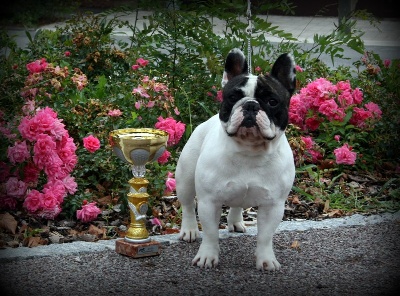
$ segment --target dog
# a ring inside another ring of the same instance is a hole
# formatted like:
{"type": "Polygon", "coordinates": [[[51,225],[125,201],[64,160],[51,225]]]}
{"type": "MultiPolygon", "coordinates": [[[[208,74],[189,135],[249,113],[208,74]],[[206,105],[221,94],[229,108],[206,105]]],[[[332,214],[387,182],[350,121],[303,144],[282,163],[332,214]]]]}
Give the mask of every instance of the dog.
{"type": "Polygon", "coordinates": [[[225,68],[222,79],[223,97],[219,113],[202,123],[194,130],[183,149],[177,163],[175,175],[177,196],[182,208],[182,221],[179,239],[193,243],[199,236],[199,230],[196,218],[196,206],[203,233],[201,245],[191,264],[210,269],[219,263],[219,223],[223,205],[230,207],[227,219],[229,231],[246,232],[242,214],[243,208],[258,207],[257,220],[256,268],[263,271],[280,270],[280,264],[274,254],[272,238],[283,217],[285,203],[294,181],[295,169],[292,151],[285,134],[285,130],[288,124],[288,112],[290,99],[295,90],[296,82],[295,64],[292,56],[286,53],[279,56],[275,62],[269,75],[253,75],[248,73],[248,66],[244,53],[236,48],[230,51],[225,60],[225,68]]]}

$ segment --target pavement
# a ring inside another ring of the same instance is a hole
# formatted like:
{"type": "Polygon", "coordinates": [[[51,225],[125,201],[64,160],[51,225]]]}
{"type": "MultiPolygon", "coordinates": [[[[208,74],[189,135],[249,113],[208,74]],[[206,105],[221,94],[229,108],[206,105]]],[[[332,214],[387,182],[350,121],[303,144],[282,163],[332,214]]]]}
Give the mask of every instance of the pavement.
{"type": "Polygon", "coordinates": [[[220,230],[220,264],[214,269],[204,269],[192,265],[191,261],[199,248],[200,241],[188,243],[177,240],[177,235],[156,236],[152,239],[162,243],[161,254],[157,256],[133,258],[121,255],[114,250],[115,240],[99,241],[95,243],[77,242],[66,244],[0,250],[0,290],[2,295],[11,296],[45,296],[49,295],[66,296],[117,295],[121,296],[174,295],[194,295],[309,296],[366,296],[398,295],[400,285],[400,212],[366,216],[356,214],[348,217],[327,219],[320,221],[282,221],[273,240],[276,257],[282,265],[281,270],[273,272],[261,272],[256,269],[254,254],[256,243],[256,227],[249,227],[248,232],[244,234],[229,233],[225,230],[220,230]]]}
{"type": "MultiPolygon", "coordinates": [[[[94,242],[77,241],[69,243],[44,245],[32,248],[26,247],[0,249],[0,263],[14,260],[29,259],[41,257],[56,256],[70,254],[78,254],[96,252],[101,252],[107,250],[115,251],[115,239],[109,240],[101,240],[94,242]]],[[[364,226],[390,222],[395,223],[400,223],[400,211],[393,213],[385,213],[378,215],[369,215],[369,216],[357,214],[340,218],[332,218],[318,221],[308,220],[304,220],[282,221],[277,229],[276,233],[287,231],[298,231],[303,232],[312,229],[333,229],[341,227],[351,227],[364,226]]],[[[226,229],[220,229],[220,239],[231,238],[239,238],[243,236],[257,236],[257,226],[250,226],[245,233],[234,233],[230,232],[226,229]]],[[[152,240],[158,241],[165,246],[172,244],[179,243],[178,234],[169,234],[167,235],[161,235],[151,236],[152,240]]],[[[199,236],[202,237],[202,231],[199,236]]]]}
{"type": "MultiPolygon", "coordinates": [[[[400,58],[400,19],[382,19],[375,25],[371,24],[370,21],[359,19],[356,24],[356,29],[364,33],[361,39],[363,40],[367,50],[372,51],[380,55],[382,59],[393,59],[400,58]]],[[[322,35],[326,35],[332,32],[338,24],[338,19],[335,17],[325,17],[285,16],[272,15],[258,17],[265,18],[275,26],[284,31],[290,33],[299,40],[296,42],[308,49],[311,45],[315,34],[322,35]]],[[[362,55],[348,48],[344,48],[344,55],[349,59],[344,59],[338,60],[333,64],[329,55],[322,55],[318,57],[330,67],[335,68],[340,65],[351,66],[353,62],[359,61],[362,55]]],[[[125,13],[110,14],[109,18],[116,16],[122,21],[127,21],[133,25],[136,21],[137,28],[142,28],[147,21],[145,17],[152,13],[149,11],[139,11],[137,20],[134,18],[137,16],[133,13],[129,14],[125,13]]],[[[23,48],[29,43],[25,31],[18,28],[8,28],[9,35],[14,37],[18,45],[23,48]]],[[[131,30],[127,27],[122,27],[113,32],[114,37],[122,39],[132,35],[131,30]]],[[[213,19],[214,28],[214,32],[222,36],[225,23],[217,19],[213,19]]],[[[54,30],[56,26],[62,26],[64,23],[54,23],[42,26],[37,29],[45,29],[54,30]]],[[[274,43],[280,43],[282,39],[266,34],[266,39],[274,43]]],[[[29,33],[33,36],[37,30],[30,30],[29,33]]]]}

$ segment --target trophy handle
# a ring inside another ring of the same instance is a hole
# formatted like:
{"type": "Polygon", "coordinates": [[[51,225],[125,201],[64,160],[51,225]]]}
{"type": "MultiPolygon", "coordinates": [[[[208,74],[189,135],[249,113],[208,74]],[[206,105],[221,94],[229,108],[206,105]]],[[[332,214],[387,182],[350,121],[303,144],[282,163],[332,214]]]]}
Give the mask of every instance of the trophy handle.
{"type": "Polygon", "coordinates": [[[128,203],[129,207],[133,213],[135,217],[135,220],[138,221],[146,218],[146,215],[141,215],[138,211],[135,205],[129,201],[128,203]]]}

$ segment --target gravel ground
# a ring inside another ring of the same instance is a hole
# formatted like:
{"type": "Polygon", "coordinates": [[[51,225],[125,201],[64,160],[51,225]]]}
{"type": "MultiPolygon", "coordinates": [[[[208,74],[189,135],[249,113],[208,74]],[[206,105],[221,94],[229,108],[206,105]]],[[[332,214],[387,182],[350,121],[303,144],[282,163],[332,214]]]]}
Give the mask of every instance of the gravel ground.
{"type": "Polygon", "coordinates": [[[311,229],[304,231],[283,231],[276,234],[274,238],[276,256],[283,266],[279,272],[261,272],[256,270],[254,254],[256,237],[247,235],[220,239],[221,250],[220,265],[215,269],[201,269],[190,264],[198,249],[199,241],[191,244],[180,242],[164,246],[160,256],[135,259],[123,256],[110,249],[99,252],[39,257],[1,262],[0,285],[2,295],[42,295],[170,295],[298,295],[394,295],[400,286],[400,244],[399,240],[400,228],[400,221],[388,221],[371,225],[346,226],[328,229],[311,229]]]}

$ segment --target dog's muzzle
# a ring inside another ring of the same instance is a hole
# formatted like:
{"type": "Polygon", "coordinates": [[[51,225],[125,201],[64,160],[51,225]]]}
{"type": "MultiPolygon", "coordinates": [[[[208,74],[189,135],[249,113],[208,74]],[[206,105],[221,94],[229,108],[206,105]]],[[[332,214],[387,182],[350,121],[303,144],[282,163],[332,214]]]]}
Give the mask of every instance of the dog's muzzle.
{"type": "Polygon", "coordinates": [[[245,102],[242,107],[243,119],[240,125],[241,126],[245,127],[250,128],[257,125],[257,115],[260,109],[260,106],[258,102],[254,100],[250,100],[246,102],[245,102]]]}

